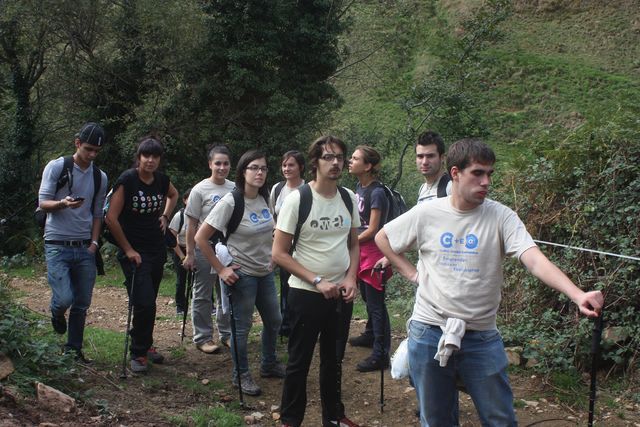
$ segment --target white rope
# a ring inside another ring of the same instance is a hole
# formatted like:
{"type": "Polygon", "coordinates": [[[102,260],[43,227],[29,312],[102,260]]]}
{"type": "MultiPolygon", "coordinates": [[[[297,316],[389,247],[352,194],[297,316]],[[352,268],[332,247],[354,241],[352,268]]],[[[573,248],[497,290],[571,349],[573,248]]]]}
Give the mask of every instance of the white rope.
{"type": "Polygon", "coordinates": [[[590,249],[566,245],[550,242],[535,240],[534,238],[534,242],[547,245],[555,246],[581,251],[595,253],[603,255],[610,256],[627,259],[636,261],[640,261],[640,257],[629,256],[608,252],[601,251],[590,249]]]}

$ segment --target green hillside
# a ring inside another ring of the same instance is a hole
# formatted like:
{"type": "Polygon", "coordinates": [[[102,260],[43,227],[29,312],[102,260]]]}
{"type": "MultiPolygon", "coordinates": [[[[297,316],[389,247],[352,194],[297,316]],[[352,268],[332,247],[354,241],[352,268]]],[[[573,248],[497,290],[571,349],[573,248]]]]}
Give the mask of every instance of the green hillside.
{"type": "MultiPolygon", "coordinates": [[[[502,155],[502,161],[531,153],[529,142],[552,132],[558,141],[587,121],[598,120],[640,103],[640,6],[635,2],[584,2],[584,7],[574,7],[572,1],[521,2],[513,3],[509,17],[499,25],[501,40],[489,44],[473,67],[468,67],[471,74],[465,93],[476,103],[486,132],[485,137],[502,155]]],[[[429,73],[446,59],[450,43],[466,35],[460,25],[482,1],[401,1],[397,2],[366,2],[352,8],[353,29],[342,40],[349,55],[348,66],[334,77],[345,104],[332,116],[332,128],[345,133],[353,129],[387,138],[407,125],[407,116],[400,105],[409,94],[412,86],[429,79],[429,73]]],[[[423,129],[434,125],[427,120],[423,129]]],[[[437,130],[447,135],[446,128],[437,130]]]]}

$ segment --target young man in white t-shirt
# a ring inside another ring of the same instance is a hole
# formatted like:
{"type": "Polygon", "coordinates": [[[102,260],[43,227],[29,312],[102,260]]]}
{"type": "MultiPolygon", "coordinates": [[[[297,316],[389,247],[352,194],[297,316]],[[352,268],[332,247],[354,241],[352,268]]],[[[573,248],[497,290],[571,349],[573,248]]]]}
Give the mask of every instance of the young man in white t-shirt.
{"type": "Polygon", "coordinates": [[[516,426],[513,397],[506,373],[507,361],[502,340],[496,326],[496,315],[500,300],[503,281],[502,261],[505,256],[517,257],[534,276],[571,299],[582,313],[590,317],[598,316],[604,301],[600,291],[584,292],[575,286],[571,280],[542,254],[515,212],[500,203],[487,199],[495,157],[493,151],[478,139],[463,139],[452,145],[447,155],[447,166],[453,182],[452,195],[419,205],[388,224],[376,235],[376,244],[404,277],[419,285],[409,328],[409,366],[419,400],[422,426],[453,426],[453,408],[456,403],[456,379],[462,380],[477,409],[483,425],[516,426]],[[403,252],[417,248],[419,255],[417,268],[404,257],[403,252]],[[446,346],[439,339],[444,335],[450,345],[446,346]]]}
{"type": "Polygon", "coordinates": [[[451,195],[452,184],[447,173],[444,165],[445,149],[445,145],[441,136],[435,132],[430,130],[423,133],[419,136],[415,145],[416,159],[416,165],[419,172],[423,175],[425,182],[420,186],[418,195],[417,204],[439,197],[438,191],[441,180],[445,179],[447,182],[445,189],[446,195],[451,195]]]}
{"type": "Polygon", "coordinates": [[[332,136],[322,136],[309,147],[309,163],[313,180],[309,183],[312,197],[311,211],[301,228],[293,256],[289,254],[296,228],[301,197],[300,190],[291,194],[285,199],[278,218],[272,253],[274,261],[290,273],[288,303],[291,329],[288,344],[289,357],[283,388],[281,407],[282,426],[301,426],[306,406],[306,386],[308,373],[318,336],[320,343],[320,389],[323,426],[358,427],[346,417],[340,395],[338,381],[354,300],[357,294],[356,278],[359,256],[357,228],[361,225],[354,193],[347,189],[352,205],[350,213],[337,185],[345,163],[346,147],[342,141],[332,136]]]}

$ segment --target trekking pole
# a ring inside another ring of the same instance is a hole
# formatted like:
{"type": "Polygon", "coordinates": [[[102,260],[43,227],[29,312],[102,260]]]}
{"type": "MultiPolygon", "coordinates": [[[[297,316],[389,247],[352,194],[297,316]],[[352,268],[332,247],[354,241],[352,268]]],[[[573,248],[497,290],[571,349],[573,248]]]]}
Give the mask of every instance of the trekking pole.
{"type": "Polygon", "coordinates": [[[127,378],[126,368],[126,364],[129,342],[129,337],[130,329],[132,314],[132,309],[133,305],[132,300],[135,282],[135,278],[136,266],[132,262],[132,266],[131,285],[128,301],[128,311],[126,328],[125,335],[124,351],[123,356],[122,367],[122,371],[120,377],[122,380],[127,378]]]}
{"type": "Polygon", "coordinates": [[[185,332],[185,327],[187,315],[189,308],[189,297],[192,291],[194,281],[195,277],[195,272],[190,269],[187,272],[187,286],[185,298],[185,309],[183,313],[182,325],[181,334],[181,344],[183,343],[185,332]]]}
{"type": "Polygon", "coordinates": [[[596,365],[600,350],[600,344],[603,326],[604,308],[603,308],[600,313],[599,317],[595,319],[593,329],[591,351],[592,359],[591,363],[589,409],[589,413],[588,426],[591,427],[593,426],[596,395],[596,365]]]}
{"type": "MultiPolygon", "coordinates": [[[[382,321],[383,343],[382,341],[383,351],[383,362],[380,368],[380,412],[382,415],[384,412],[384,368],[385,364],[388,358],[388,354],[386,348],[386,317],[383,315],[386,311],[386,303],[385,299],[386,295],[385,283],[383,282],[381,283],[382,289],[382,313],[383,317],[382,321]]],[[[384,276],[383,271],[385,269],[381,269],[380,273],[382,277],[384,276]]]]}
{"type": "MultiPolygon", "coordinates": [[[[341,389],[342,367],[342,345],[341,341],[342,339],[343,308],[342,289],[341,289],[336,305],[337,332],[336,337],[336,412],[336,416],[339,416],[342,410],[341,401],[341,389]]],[[[339,420],[337,424],[340,424],[339,420]]]]}
{"type": "Polygon", "coordinates": [[[239,359],[237,343],[236,326],[236,322],[234,317],[233,294],[232,287],[228,285],[224,285],[227,286],[227,290],[229,306],[229,312],[232,338],[233,342],[233,349],[236,372],[238,384],[239,394],[240,407],[244,409],[245,407],[243,396],[241,380],[241,376],[239,370],[239,359]]]}

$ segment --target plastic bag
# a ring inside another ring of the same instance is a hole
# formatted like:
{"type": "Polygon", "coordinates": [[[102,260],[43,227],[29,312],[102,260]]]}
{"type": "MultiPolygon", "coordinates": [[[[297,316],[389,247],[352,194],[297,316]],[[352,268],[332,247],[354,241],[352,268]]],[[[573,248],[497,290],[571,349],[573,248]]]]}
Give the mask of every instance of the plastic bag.
{"type": "Polygon", "coordinates": [[[391,359],[391,375],[393,379],[400,379],[405,378],[409,376],[409,370],[408,347],[408,338],[405,338],[399,345],[391,359]]]}

